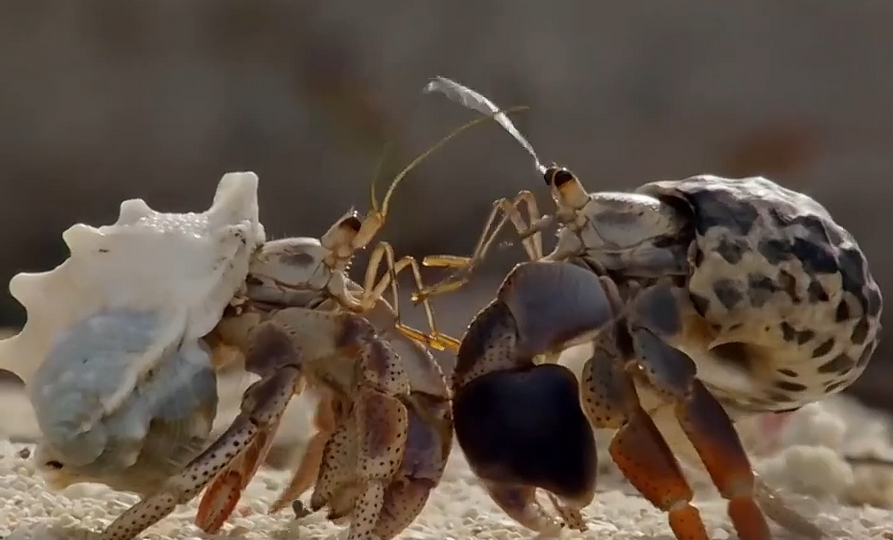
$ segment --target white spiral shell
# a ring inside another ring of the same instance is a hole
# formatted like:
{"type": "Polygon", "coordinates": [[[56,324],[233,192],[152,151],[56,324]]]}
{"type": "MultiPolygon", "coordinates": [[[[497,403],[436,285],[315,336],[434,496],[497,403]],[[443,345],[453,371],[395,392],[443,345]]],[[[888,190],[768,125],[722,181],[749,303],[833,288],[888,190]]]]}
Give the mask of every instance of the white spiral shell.
{"type": "MultiPolygon", "coordinates": [[[[0,368],[14,372],[26,383],[42,429],[47,440],[74,440],[109,420],[133,415],[138,400],[146,411],[143,419],[120,428],[144,432],[153,416],[168,414],[172,407],[189,408],[190,396],[182,396],[181,402],[159,403],[149,407],[140,386],[153,387],[170,375],[156,369],[161,361],[200,366],[206,361],[200,340],[218,324],[224,310],[244,284],[251,255],[265,240],[264,228],[259,222],[257,197],[258,177],[252,172],[234,172],[221,177],[211,207],[203,213],[164,213],[153,210],[141,198],[123,201],[116,224],[97,227],[77,223],[62,234],[71,256],[51,272],[21,273],[11,278],[9,292],[27,309],[27,322],[20,333],[0,342],[0,368]]],[[[84,451],[96,458],[105,443],[84,451]]],[[[140,433],[128,433],[126,438],[138,441],[140,433]]],[[[125,435],[114,430],[109,439],[125,435]]],[[[216,404],[216,389],[210,398],[216,404]]],[[[155,396],[156,403],[167,396],[155,396]]]]}

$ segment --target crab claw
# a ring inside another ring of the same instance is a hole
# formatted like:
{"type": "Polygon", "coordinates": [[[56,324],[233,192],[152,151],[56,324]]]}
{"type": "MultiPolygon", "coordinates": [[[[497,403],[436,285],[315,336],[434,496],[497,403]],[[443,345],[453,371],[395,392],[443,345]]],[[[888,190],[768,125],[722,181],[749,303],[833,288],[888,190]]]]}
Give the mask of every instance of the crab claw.
{"type": "MultiPolygon", "coordinates": [[[[584,531],[586,526],[580,510],[595,497],[596,453],[592,427],[618,430],[610,445],[610,456],[632,484],[651,504],[667,513],[670,526],[678,540],[707,540],[709,536],[697,508],[691,504],[694,494],[675,455],[647,410],[640,404],[637,385],[643,385],[672,407],[675,417],[728,504],[728,513],[741,540],[767,540],[772,537],[755,497],[755,477],[733,425],[720,404],[697,379],[694,362],[626,315],[619,291],[613,281],[575,264],[540,261],[520,264],[507,276],[494,302],[481,311],[469,327],[459,351],[453,379],[453,407],[457,441],[494,501],[516,521],[541,533],[553,533],[558,524],[534,498],[537,487],[546,490],[565,526],[584,531]],[[534,365],[534,357],[555,354],[583,342],[590,342],[593,352],[585,364],[579,386],[573,373],[562,365],[534,365]]],[[[661,290],[654,289],[650,313],[660,313],[661,290]]]]}
{"type": "Polygon", "coordinates": [[[585,523],[579,510],[594,498],[597,469],[597,457],[593,431],[580,406],[578,383],[572,372],[565,367],[553,364],[536,365],[532,359],[539,354],[557,353],[566,348],[589,340],[614,318],[615,311],[596,275],[580,267],[565,263],[534,262],[519,265],[506,278],[495,300],[480,312],[470,326],[460,348],[452,380],[453,410],[456,438],[471,467],[495,502],[510,516],[525,526],[540,533],[555,533],[561,526],[536,499],[535,492],[538,487],[550,493],[553,505],[566,526],[585,531],[585,523]]]}

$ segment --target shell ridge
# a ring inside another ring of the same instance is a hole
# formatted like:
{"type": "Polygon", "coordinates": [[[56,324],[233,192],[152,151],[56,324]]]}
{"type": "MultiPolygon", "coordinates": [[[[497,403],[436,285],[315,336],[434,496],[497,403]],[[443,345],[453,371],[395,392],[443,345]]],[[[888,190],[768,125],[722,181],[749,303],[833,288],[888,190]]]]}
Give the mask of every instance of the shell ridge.
{"type": "Polygon", "coordinates": [[[27,310],[27,322],[19,333],[0,342],[0,368],[14,372],[28,384],[55,345],[57,336],[78,322],[109,309],[122,308],[158,312],[164,322],[157,331],[154,344],[134,357],[131,367],[117,392],[105,397],[102,408],[112,411],[130,392],[150,366],[185,340],[197,340],[214,328],[232,297],[244,283],[251,254],[265,239],[263,226],[258,222],[257,175],[248,173],[227,173],[220,179],[212,206],[202,213],[165,213],[154,210],[142,199],[132,199],[122,202],[116,224],[97,227],[81,224],[72,225],[62,235],[70,253],[67,259],[51,271],[18,274],[9,281],[10,294],[27,310]]]}

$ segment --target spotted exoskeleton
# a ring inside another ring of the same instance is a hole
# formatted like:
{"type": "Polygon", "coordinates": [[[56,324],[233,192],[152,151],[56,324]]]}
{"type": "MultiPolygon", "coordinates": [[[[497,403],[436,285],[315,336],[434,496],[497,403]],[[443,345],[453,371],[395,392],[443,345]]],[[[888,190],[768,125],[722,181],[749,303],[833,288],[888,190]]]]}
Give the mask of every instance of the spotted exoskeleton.
{"type": "MultiPolygon", "coordinates": [[[[668,513],[670,525],[678,540],[709,539],[697,509],[691,503],[693,493],[674,454],[704,467],[728,505],[728,514],[742,540],[767,540],[772,536],[762,511],[784,526],[815,537],[823,531],[795,512],[755,475],[732,421],[757,413],[788,411],[843,390],[862,373],[879,341],[882,296],[856,240],[814,199],[759,176],[734,180],[708,175],[645,184],[631,193],[587,192],[574,174],[560,166],[543,167],[530,145],[504,116],[499,121],[532,154],[557,206],[555,213],[539,218],[533,194],[523,191],[514,199],[497,201],[472,257],[430,256],[423,264],[458,268],[456,274],[418,295],[419,299],[460,287],[482,259],[500,228],[511,220],[520,234],[530,261],[517,265],[504,280],[494,300],[475,316],[463,338],[451,382],[456,439],[489,494],[504,511],[529,528],[546,533],[560,526],[534,498],[537,487],[546,490],[565,525],[582,530],[586,526],[580,510],[594,499],[596,455],[591,427],[617,429],[608,451],[624,475],[651,503],[668,513]],[[578,374],[550,361],[572,346],[588,346],[590,356],[578,374]],[[560,225],[557,247],[543,255],[540,232],[552,223],[560,225]],[[518,209],[526,202],[530,220],[518,209]]],[[[492,112],[496,108],[487,98],[451,80],[438,78],[428,86],[478,110],[492,112]]]]}

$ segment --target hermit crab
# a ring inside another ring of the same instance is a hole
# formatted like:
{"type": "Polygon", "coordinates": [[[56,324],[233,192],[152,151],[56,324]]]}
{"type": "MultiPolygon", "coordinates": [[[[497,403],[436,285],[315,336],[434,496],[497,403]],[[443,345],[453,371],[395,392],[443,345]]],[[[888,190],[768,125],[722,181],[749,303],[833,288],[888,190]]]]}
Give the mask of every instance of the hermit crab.
{"type": "Polygon", "coordinates": [[[131,539],[207,487],[195,522],[208,533],[219,529],[235,507],[240,494],[263,461],[290,397],[309,387],[321,397],[316,415],[318,429],[291,483],[274,506],[275,511],[313,486],[311,509],[328,508],[330,519],[350,519],[348,539],[391,538],[412,522],[439,481],[453,441],[447,384],[427,347],[458,349],[458,342],[436,331],[431,306],[425,306],[431,331],[428,335],[400,323],[395,276],[410,267],[420,288],[419,264],[409,256],[396,261],[392,247],[383,241],[374,248],[362,287],[346,274],[356,252],[368,246],[384,223],[393,189],[417,163],[464,130],[489,118],[480,118],[461,127],[414,160],[393,181],[379,208],[372,185],[373,209],[363,219],[351,209],[320,238],[289,238],[267,241],[258,217],[256,174],[235,172],[222,177],[212,208],[198,215],[154,212],[142,199],[123,202],[117,224],[98,228],[78,224],[63,234],[72,256],[50,273],[17,275],[10,284],[11,293],[28,309],[28,321],[20,334],[0,344],[0,366],[20,374],[28,386],[44,438],[36,455],[57,486],[88,479],[139,493],[143,498],[102,531],[103,540],[131,539]],[[234,349],[242,354],[246,370],[261,377],[244,392],[240,413],[218,440],[206,445],[216,407],[214,358],[234,349]],[[389,285],[395,297],[393,306],[381,298],[389,285]],[[388,271],[379,279],[378,268],[384,259],[388,271]]]}
{"type": "MultiPolygon", "coordinates": [[[[591,427],[617,429],[608,450],[621,471],[650,502],[668,513],[670,526],[679,540],[709,538],[674,452],[692,463],[701,462],[728,505],[728,512],[741,540],[766,540],[772,537],[762,511],[784,526],[815,537],[822,532],[794,512],[755,476],[732,421],[750,414],[791,410],[845,389],[862,373],[879,341],[882,296],[856,240],[816,200],[761,177],[734,180],[708,175],[647,183],[631,193],[587,193],[576,176],[563,167],[543,167],[532,148],[505,116],[496,118],[530,152],[557,205],[556,213],[539,218],[532,193],[523,191],[513,200],[497,201],[472,257],[431,256],[422,264],[457,268],[456,274],[416,295],[419,299],[460,287],[484,256],[499,229],[512,220],[531,259],[516,266],[505,279],[496,296],[472,321],[461,343],[451,383],[456,440],[492,498],[509,515],[532,530],[547,532],[560,526],[535,499],[537,487],[546,490],[565,526],[582,530],[586,524],[579,510],[593,501],[597,458],[591,427]],[[571,346],[588,346],[589,357],[578,374],[550,361],[571,346]],[[557,247],[543,256],[540,231],[553,222],[560,225],[557,247]],[[528,206],[529,222],[519,211],[522,200],[528,206]]],[[[487,98],[449,79],[437,78],[427,86],[484,113],[497,110],[487,98]]]]}

